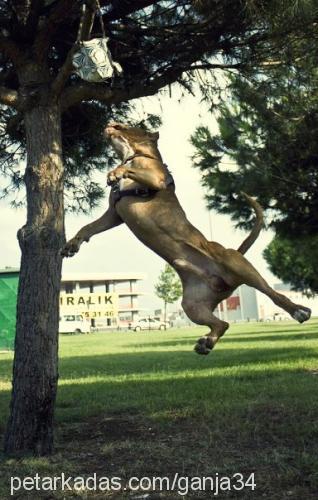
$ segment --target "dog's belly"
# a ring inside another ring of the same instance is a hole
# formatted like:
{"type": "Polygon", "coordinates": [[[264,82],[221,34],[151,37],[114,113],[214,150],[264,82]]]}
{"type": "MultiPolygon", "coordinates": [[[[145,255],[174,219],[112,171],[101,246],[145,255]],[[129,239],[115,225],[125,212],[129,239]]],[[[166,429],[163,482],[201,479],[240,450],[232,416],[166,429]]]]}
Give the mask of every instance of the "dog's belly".
{"type": "Polygon", "coordinates": [[[202,243],[206,241],[203,235],[191,225],[177,199],[174,194],[165,190],[157,193],[154,197],[150,198],[124,197],[116,205],[116,210],[122,219],[137,237],[142,240],[148,246],[154,246],[160,248],[162,245],[162,240],[171,240],[177,242],[191,240],[196,240],[196,244],[202,243]]]}
{"type": "Polygon", "coordinates": [[[116,210],[122,219],[139,240],[171,264],[175,259],[182,258],[189,259],[197,265],[201,267],[208,267],[209,273],[218,276],[222,276],[223,272],[219,263],[220,259],[217,251],[212,256],[210,246],[203,234],[194,227],[188,220],[174,193],[165,190],[157,193],[153,198],[124,197],[116,205],[116,210]]]}

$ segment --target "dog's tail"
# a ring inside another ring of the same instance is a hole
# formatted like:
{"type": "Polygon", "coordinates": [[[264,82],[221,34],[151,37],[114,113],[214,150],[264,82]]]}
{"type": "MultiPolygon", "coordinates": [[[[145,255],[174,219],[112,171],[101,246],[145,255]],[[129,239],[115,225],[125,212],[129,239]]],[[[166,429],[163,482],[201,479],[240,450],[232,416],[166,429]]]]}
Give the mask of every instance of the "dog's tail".
{"type": "Polygon", "coordinates": [[[248,236],[242,243],[238,249],[241,254],[245,254],[247,251],[253,244],[259,236],[260,232],[264,225],[263,210],[259,203],[244,192],[240,192],[245,198],[249,204],[254,210],[256,215],[256,220],[251,232],[248,236]]]}

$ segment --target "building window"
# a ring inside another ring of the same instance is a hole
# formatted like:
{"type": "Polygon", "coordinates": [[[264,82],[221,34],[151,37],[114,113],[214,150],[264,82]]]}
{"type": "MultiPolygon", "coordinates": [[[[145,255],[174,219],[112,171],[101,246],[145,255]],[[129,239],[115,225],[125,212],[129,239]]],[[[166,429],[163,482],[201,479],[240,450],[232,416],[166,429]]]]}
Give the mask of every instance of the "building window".
{"type": "Polygon", "coordinates": [[[65,293],[69,293],[69,294],[73,293],[73,284],[71,283],[65,283],[65,293]]]}

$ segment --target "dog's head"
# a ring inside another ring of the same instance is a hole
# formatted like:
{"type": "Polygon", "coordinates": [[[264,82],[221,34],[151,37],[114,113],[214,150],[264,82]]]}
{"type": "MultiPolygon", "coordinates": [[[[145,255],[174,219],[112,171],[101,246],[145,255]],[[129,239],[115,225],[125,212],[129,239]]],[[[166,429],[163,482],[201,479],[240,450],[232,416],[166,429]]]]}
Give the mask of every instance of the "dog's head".
{"type": "Polygon", "coordinates": [[[158,132],[153,133],[137,127],[132,127],[119,123],[111,123],[106,126],[105,133],[106,137],[110,140],[113,147],[122,160],[123,160],[134,154],[150,154],[157,150],[157,143],[159,136],[158,132]]]}

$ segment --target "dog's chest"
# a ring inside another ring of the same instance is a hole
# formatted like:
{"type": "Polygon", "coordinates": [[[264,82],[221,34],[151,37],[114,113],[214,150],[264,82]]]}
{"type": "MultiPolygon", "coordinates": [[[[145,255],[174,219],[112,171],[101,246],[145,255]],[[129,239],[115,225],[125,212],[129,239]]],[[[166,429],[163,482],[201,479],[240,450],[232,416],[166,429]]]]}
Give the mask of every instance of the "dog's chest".
{"type": "Polygon", "coordinates": [[[119,191],[123,191],[129,189],[135,188],[141,186],[137,182],[131,179],[127,178],[122,178],[118,183],[118,187],[119,191]]]}
{"type": "Polygon", "coordinates": [[[151,201],[147,198],[138,198],[134,196],[129,196],[121,199],[116,205],[116,209],[120,216],[124,221],[127,225],[140,226],[147,226],[151,219],[152,211],[151,201]]]}

